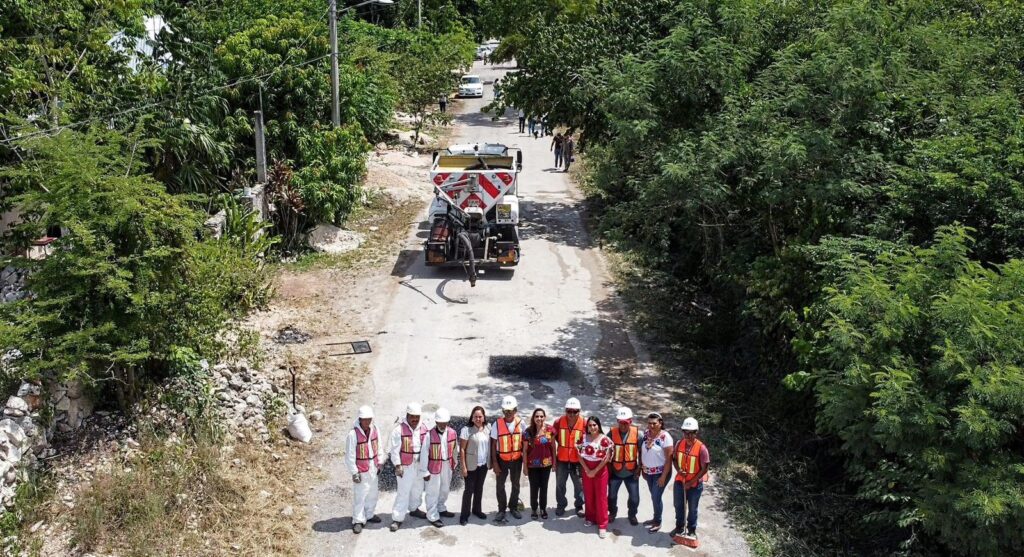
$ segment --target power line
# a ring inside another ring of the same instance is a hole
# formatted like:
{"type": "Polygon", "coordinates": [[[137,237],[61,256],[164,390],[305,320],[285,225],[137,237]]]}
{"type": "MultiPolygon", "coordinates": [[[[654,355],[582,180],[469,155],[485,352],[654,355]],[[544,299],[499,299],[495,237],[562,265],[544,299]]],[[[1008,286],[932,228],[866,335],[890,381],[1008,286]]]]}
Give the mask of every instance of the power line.
{"type": "MultiPolygon", "coordinates": [[[[107,120],[163,105],[176,100],[176,98],[169,98],[164,100],[151,103],[132,108],[63,125],[0,141],[0,145],[6,145],[40,136],[54,133],[92,123],[107,120]]],[[[261,81],[274,75],[285,68],[286,64],[281,64],[272,71],[262,74],[246,76],[231,82],[200,91],[200,94],[213,92],[234,87],[241,84],[253,81],[261,81]]],[[[286,66],[293,68],[302,67],[330,57],[330,53],[286,66]]]]}

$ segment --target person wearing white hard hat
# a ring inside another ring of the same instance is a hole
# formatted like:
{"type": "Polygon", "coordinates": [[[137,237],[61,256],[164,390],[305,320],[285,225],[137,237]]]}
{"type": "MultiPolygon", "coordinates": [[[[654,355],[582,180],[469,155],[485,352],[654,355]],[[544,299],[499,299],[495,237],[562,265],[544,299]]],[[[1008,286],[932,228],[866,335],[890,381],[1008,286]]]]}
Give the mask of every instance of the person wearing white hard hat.
{"type": "Polygon", "coordinates": [[[671,535],[696,539],[696,534],[699,502],[706,479],[710,461],[708,449],[697,437],[699,427],[696,419],[688,416],[682,424],[683,438],[676,444],[673,455],[673,464],[677,472],[673,488],[673,500],[676,513],[675,529],[671,535]]]}
{"type": "Polygon", "coordinates": [[[614,445],[608,496],[609,522],[613,522],[617,514],[617,498],[620,486],[625,485],[628,494],[627,501],[628,520],[631,525],[637,525],[638,521],[636,517],[640,498],[639,488],[640,464],[640,453],[639,428],[632,424],[633,413],[629,407],[621,407],[616,412],[617,427],[611,429],[610,436],[614,445]]]}
{"type": "Polygon", "coordinates": [[[498,504],[498,511],[494,520],[500,523],[506,521],[506,510],[517,520],[522,518],[518,508],[520,489],[520,478],[522,474],[523,438],[524,427],[521,420],[517,415],[517,399],[513,396],[505,396],[502,401],[502,417],[495,420],[491,429],[492,465],[497,481],[496,492],[498,504]],[[511,497],[507,496],[505,489],[506,478],[511,481],[511,497]]]}
{"type": "Polygon", "coordinates": [[[426,519],[426,514],[418,509],[423,498],[423,485],[419,462],[422,443],[427,433],[427,429],[420,419],[422,413],[420,404],[412,402],[407,405],[405,419],[394,427],[390,435],[389,456],[395,468],[397,491],[392,511],[392,523],[389,531],[397,531],[407,515],[426,519]]]}
{"type": "Polygon", "coordinates": [[[352,529],[354,533],[359,534],[367,522],[378,523],[382,520],[374,514],[378,497],[378,473],[382,464],[379,449],[379,433],[373,422],[374,415],[371,406],[361,406],[358,411],[358,416],[347,438],[346,463],[348,470],[352,476],[353,486],[353,499],[352,529]]]}
{"type": "Polygon", "coordinates": [[[553,423],[553,427],[557,439],[555,473],[556,477],[555,489],[556,501],[556,516],[563,516],[568,504],[566,493],[566,480],[571,479],[573,484],[574,492],[574,505],[577,516],[584,517],[584,502],[579,455],[576,447],[582,442],[585,431],[585,421],[580,417],[581,405],[579,400],[574,397],[567,400],[565,406],[565,414],[553,423]]]}
{"type": "Polygon", "coordinates": [[[453,428],[448,427],[451,416],[447,409],[439,408],[435,413],[435,427],[430,430],[426,438],[427,442],[422,448],[420,456],[420,469],[426,484],[426,492],[427,520],[434,526],[439,528],[443,526],[442,517],[455,517],[454,513],[447,510],[446,503],[450,488],[452,475],[456,465],[458,450],[457,435],[453,428]]]}

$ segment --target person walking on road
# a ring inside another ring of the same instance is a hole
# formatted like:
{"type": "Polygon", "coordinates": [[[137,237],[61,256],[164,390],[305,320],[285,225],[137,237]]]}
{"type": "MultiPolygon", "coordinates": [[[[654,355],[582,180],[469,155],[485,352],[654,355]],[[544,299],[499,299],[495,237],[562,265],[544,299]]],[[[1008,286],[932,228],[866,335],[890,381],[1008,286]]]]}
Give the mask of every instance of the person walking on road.
{"type": "Polygon", "coordinates": [[[374,514],[378,497],[378,475],[381,465],[379,450],[379,433],[373,422],[374,414],[371,406],[361,406],[358,411],[357,419],[347,437],[346,450],[346,465],[352,477],[353,484],[353,495],[352,530],[355,534],[359,534],[367,522],[378,523],[382,520],[374,514]]]}
{"type": "Polygon", "coordinates": [[[424,474],[424,479],[427,483],[426,490],[427,520],[434,526],[439,528],[443,526],[442,517],[454,517],[454,513],[447,511],[446,502],[450,488],[452,473],[455,468],[458,451],[457,436],[454,430],[448,427],[450,412],[444,408],[439,408],[435,413],[435,428],[431,429],[427,437],[428,443],[421,451],[420,464],[424,474]]]}
{"type": "Polygon", "coordinates": [[[517,115],[518,113],[519,133],[521,134],[525,132],[525,128],[526,116],[524,109],[519,109],[517,115]]]}
{"type": "Polygon", "coordinates": [[[694,417],[687,417],[682,424],[683,438],[675,447],[672,460],[677,472],[673,488],[673,499],[676,516],[676,523],[672,535],[680,535],[693,539],[697,538],[696,533],[699,502],[707,475],[710,459],[707,447],[697,438],[698,422],[694,417]]]}
{"type": "Polygon", "coordinates": [[[528,475],[530,486],[531,519],[547,519],[548,515],[546,510],[548,486],[551,470],[554,463],[555,447],[555,436],[553,428],[545,423],[547,413],[541,408],[536,408],[531,417],[529,426],[523,436],[524,446],[524,459],[525,467],[523,472],[528,475]]]}
{"type": "Polygon", "coordinates": [[[389,531],[398,531],[407,514],[425,519],[427,515],[419,509],[423,493],[422,473],[419,467],[420,454],[423,441],[427,433],[427,429],[421,421],[421,406],[414,402],[407,404],[405,420],[392,429],[389,441],[391,463],[396,467],[397,491],[392,511],[392,523],[389,531]]]}
{"type": "Polygon", "coordinates": [[[564,139],[561,133],[557,132],[553,137],[549,151],[553,151],[555,159],[555,168],[558,169],[562,168],[563,164],[563,149],[564,139]]]}
{"type": "Polygon", "coordinates": [[[647,418],[647,429],[642,436],[640,445],[642,472],[651,494],[654,514],[653,519],[643,523],[652,532],[658,532],[661,527],[663,512],[663,494],[669,480],[672,469],[671,463],[673,448],[673,439],[664,429],[664,421],[661,415],[657,413],[650,413],[647,418]]]}
{"type": "Polygon", "coordinates": [[[461,461],[461,473],[465,480],[460,517],[460,524],[467,525],[471,510],[473,515],[485,521],[487,516],[481,511],[481,503],[484,483],[491,465],[490,438],[490,426],[487,422],[485,410],[480,406],[475,406],[471,412],[470,417],[470,423],[462,428],[460,435],[460,450],[463,457],[461,461]]]}
{"type": "Polygon", "coordinates": [[[568,172],[571,164],[574,160],[575,142],[571,134],[567,133],[564,138],[563,145],[563,151],[564,171],[568,172]]]}
{"type": "Polygon", "coordinates": [[[447,94],[442,94],[439,98],[439,110],[441,113],[445,113],[447,108],[448,98],[447,94]]]}
{"type": "Polygon", "coordinates": [[[577,445],[582,442],[585,429],[585,422],[580,416],[581,406],[579,400],[574,397],[567,400],[565,406],[565,414],[552,425],[557,439],[556,462],[555,468],[556,478],[555,492],[556,496],[556,516],[564,516],[568,502],[566,496],[566,481],[571,478],[574,490],[574,504],[577,516],[582,517],[584,501],[580,473],[579,455],[577,451],[577,445]]]}
{"type": "Polygon", "coordinates": [[[640,455],[639,428],[631,423],[633,415],[631,409],[627,407],[618,408],[616,416],[617,420],[617,427],[611,430],[610,435],[614,448],[611,464],[611,473],[608,497],[609,522],[613,522],[617,515],[617,499],[619,488],[624,484],[628,495],[627,502],[628,520],[631,525],[638,525],[636,516],[639,504],[639,478],[641,471],[639,463],[640,455]]]}
{"type": "Polygon", "coordinates": [[[537,122],[536,118],[531,114],[528,118],[528,134],[533,136],[536,140],[537,136],[537,122]]]}
{"type": "Polygon", "coordinates": [[[605,538],[609,519],[608,508],[608,496],[609,476],[608,465],[612,457],[613,449],[613,442],[604,434],[599,418],[591,415],[586,422],[587,432],[582,442],[577,448],[583,473],[583,486],[584,490],[586,526],[596,525],[599,530],[599,538],[605,538]]]}
{"type": "Polygon", "coordinates": [[[523,460],[523,422],[517,415],[517,400],[512,396],[505,396],[502,401],[502,417],[496,420],[491,429],[492,453],[492,463],[497,483],[496,490],[498,509],[494,521],[501,523],[506,521],[506,509],[516,519],[522,519],[518,509],[523,460]],[[511,498],[507,497],[505,489],[506,478],[511,481],[511,498]]]}

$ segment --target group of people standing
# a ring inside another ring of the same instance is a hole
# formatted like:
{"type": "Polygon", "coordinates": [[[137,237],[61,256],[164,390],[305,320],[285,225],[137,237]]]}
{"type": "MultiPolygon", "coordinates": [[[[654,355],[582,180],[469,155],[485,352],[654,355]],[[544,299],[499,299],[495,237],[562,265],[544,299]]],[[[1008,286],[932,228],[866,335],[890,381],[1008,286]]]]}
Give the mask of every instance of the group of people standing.
{"type": "MultiPolygon", "coordinates": [[[[666,430],[661,414],[649,413],[645,430],[633,423],[633,412],[625,406],[616,411],[616,426],[606,432],[596,414],[583,418],[579,399],[567,399],[564,414],[549,424],[544,408],[536,408],[526,422],[518,414],[518,403],[514,396],[505,396],[501,403],[502,416],[489,423],[483,406],[473,407],[467,424],[457,433],[449,425],[452,415],[442,407],[434,412],[435,425],[429,429],[421,422],[421,407],[417,402],[407,405],[405,418],[391,431],[386,455],[396,468],[397,492],[392,511],[391,532],[397,531],[408,516],[424,519],[437,528],[445,525],[441,519],[456,517],[446,506],[453,473],[459,473],[465,481],[458,522],[467,524],[471,516],[486,520],[480,504],[488,472],[495,474],[498,509],[493,519],[497,524],[523,518],[518,508],[521,476],[529,478],[531,519],[548,519],[548,483],[553,470],[555,477],[555,515],[564,516],[568,509],[567,483],[572,483],[574,513],[605,538],[608,525],[618,517],[618,493],[623,485],[627,492],[627,520],[637,526],[641,478],[647,484],[653,504],[653,517],[643,524],[652,533],[662,530],[663,494],[671,480],[676,518],[671,535],[696,540],[698,506],[710,462],[708,449],[698,438],[698,422],[690,416],[682,424],[683,438],[675,442],[666,430]]],[[[348,436],[346,462],[354,484],[353,531],[358,534],[366,523],[382,522],[375,514],[377,495],[377,475],[382,466],[379,438],[371,407],[363,406],[348,436]]]]}

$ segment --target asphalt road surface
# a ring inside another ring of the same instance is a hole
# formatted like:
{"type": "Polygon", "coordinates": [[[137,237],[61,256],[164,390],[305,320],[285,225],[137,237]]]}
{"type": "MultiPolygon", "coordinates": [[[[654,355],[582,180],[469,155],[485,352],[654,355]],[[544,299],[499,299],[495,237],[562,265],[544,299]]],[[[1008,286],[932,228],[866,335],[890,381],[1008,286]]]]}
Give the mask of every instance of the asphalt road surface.
{"type": "MultiPolygon", "coordinates": [[[[519,133],[515,117],[494,121],[479,109],[493,98],[491,83],[507,69],[477,64],[473,70],[485,79],[485,99],[468,99],[451,107],[458,111],[454,142],[498,142],[524,150],[524,169],[519,178],[523,225],[522,259],[516,270],[487,271],[471,289],[462,270],[425,268],[420,245],[427,231],[425,222],[413,227],[405,250],[396,259],[393,294],[382,316],[364,389],[345,406],[348,415],[339,419],[324,440],[338,457],[328,462],[326,483],[315,489],[309,554],[327,556],[522,556],[535,554],[600,556],[645,555],[749,555],[748,547],[717,505],[713,477],[700,501],[699,550],[673,546],[667,533],[674,523],[671,487],[664,495],[663,531],[654,535],[625,521],[626,492],[620,490],[620,517],[609,526],[609,536],[602,540],[576,516],[554,517],[554,474],[549,485],[549,520],[530,521],[528,508],[522,519],[498,526],[491,521],[496,505],[494,474],[489,474],[484,489],[484,511],[490,515],[486,522],[472,517],[468,526],[459,526],[457,516],[438,529],[419,519],[407,518],[399,532],[388,532],[394,491],[382,491],[377,511],[381,524],[371,524],[358,536],[351,532],[351,482],[341,458],[345,435],[359,405],[372,404],[384,438],[409,401],[420,401],[429,412],[442,405],[461,418],[477,403],[487,408],[489,419],[498,416],[501,398],[508,393],[517,397],[521,414],[527,419],[536,405],[546,408],[550,420],[559,415],[568,396],[581,399],[585,416],[595,412],[607,427],[614,425],[615,407],[627,403],[639,417],[652,410],[665,413],[672,436],[678,437],[687,393],[685,386],[661,384],[640,343],[626,330],[600,251],[584,229],[579,198],[566,173],[555,171],[549,138],[535,139],[519,133]]],[[[649,491],[642,482],[639,517],[642,522],[653,516],[649,491]]],[[[447,507],[458,514],[462,488],[451,491],[447,507]]],[[[522,477],[522,501],[529,505],[528,480],[522,477]]],[[[427,175],[423,175],[423,188],[431,187],[427,175]]]]}

